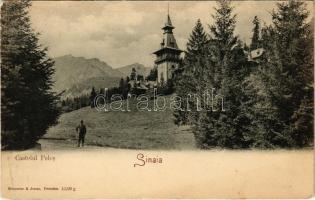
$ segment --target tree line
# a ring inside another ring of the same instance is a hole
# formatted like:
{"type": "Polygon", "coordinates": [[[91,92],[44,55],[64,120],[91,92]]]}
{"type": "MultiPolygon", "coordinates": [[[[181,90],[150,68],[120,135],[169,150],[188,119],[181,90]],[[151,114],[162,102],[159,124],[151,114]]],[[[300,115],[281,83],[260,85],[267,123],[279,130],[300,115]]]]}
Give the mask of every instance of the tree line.
{"type": "Polygon", "coordinates": [[[190,35],[184,60],[175,77],[175,88],[177,96],[184,97],[188,94],[202,94],[205,90],[214,88],[217,93],[224,96],[225,111],[197,111],[198,102],[194,99],[190,100],[189,105],[190,111],[184,108],[174,111],[175,123],[179,125],[188,123],[192,128],[199,148],[211,148],[215,147],[230,148],[293,148],[313,145],[313,35],[309,25],[306,21],[309,15],[305,3],[298,1],[290,1],[276,4],[276,9],[271,13],[272,21],[270,25],[261,26],[257,15],[253,20],[253,30],[251,43],[249,47],[234,34],[237,17],[233,12],[233,7],[230,1],[222,0],[218,3],[212,16],[214,23],[209,25],[209,33],[206,33],[200,20],[198,20],[190,35]],[[250,60],[251,51],[257,49],[264,52],[257,61],[250,60]]]}
{"type": "MultiPolygon", "coordinates": [[[[106,88],[106,93],[104,88],[100,88],[96,89],[93,85],[90,94],[82,94],[78,96],[61,100],[61,106],[63,112],[69,112],[85,107],[89,106],[94,109],[95,103],[94,101],[96,96],[100,94],[104,95],[106,98],[106,102],[108,103],[112,101],[111,99],[113,95],[121,95],[122,99],[126,99],[128,94],[132,94],[137,96],[146,92],[146,90],[141,89],[139,82],[144,80],[151,81],[155,81],[157,76],[157,72],[156,68],[153,68],[148,75],[144,79],[144,76],[140,74],[137,74],[136,68],[132,68],[130,75],[125,78],[121,78],[119,81],[118,87],[114,87],[106,88]]],[[[104,104],[105,102],[101,98],[99,103],[104,104]]]]}

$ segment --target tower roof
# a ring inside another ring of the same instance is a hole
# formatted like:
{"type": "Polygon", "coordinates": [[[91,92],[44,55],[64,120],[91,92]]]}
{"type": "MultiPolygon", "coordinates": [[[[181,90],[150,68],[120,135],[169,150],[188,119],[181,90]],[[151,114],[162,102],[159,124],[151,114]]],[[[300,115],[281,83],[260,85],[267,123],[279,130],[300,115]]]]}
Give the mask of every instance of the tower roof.
{"type": "Polygon", "coordinates": [[[162,42],[160,44],[160,49],[154,52],[154,54],[157,54],[161,52],[165,52],[166,49],[169,49],[166,51],[170,51],[176,53],[176,54],[182,52],[178,47],[177,43],[172,31],[175,27],[173,26],[170,18],[169,11],[168,12],[166,20],[166,23],[165,23],[163,28],[162,29],[164,30],[162,42]]]}
{"type": "Polygon", "coordinates": [[[165,25],[162,29],[167,30],[165,29],[170,29],[171,30],[175,28],[176,27],[172,26],[172,23],[169,15],[168,13],[167,18],[165,25]]]}

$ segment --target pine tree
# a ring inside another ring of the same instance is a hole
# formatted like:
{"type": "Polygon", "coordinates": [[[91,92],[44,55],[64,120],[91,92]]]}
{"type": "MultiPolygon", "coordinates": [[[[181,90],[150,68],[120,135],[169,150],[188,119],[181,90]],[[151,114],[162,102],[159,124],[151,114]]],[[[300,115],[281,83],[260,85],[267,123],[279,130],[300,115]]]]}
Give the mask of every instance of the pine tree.
{"type": "Polygon", "coordinates": [[[123,78],[121,78],[119,84],[119,88],[121,92],[122,94],[124,90],[125,83],[123,78]]]}
{"type": "MultiPolygon", "coordinates": [[[[282,86],[280,90],[279,100],[282,101],[276,104],[279,109],[280,118],[284,123],[290,127],[289,129],[295,144],[299,146],[305,145],[307,141],[303,140],[299,140],[302,138],[309,139],[313,133],[309,131],[306,132],[297,128],[294,124],[299,120],[298,114],[301,110],[305,110],[305,114],[312,113],[312,103],[310,107],[306,106],[306,102],[313,102],[313,77],[310,77],[313,64],[310,59],[314,52],[306,51],[305,48],[309,45],[311,36],[310,37],[309,25],[305,23],[309,13],[308,12],[305,7],[305,3],[297,1],[289,1],[289,3],[278,3],[278,11],[272,14],[275,33],[275,57],[277,57],[276,64],[280,72],[278,80],[282,86]],[[292,128],[293,128],[293,132],[291,133],[292,128]]],[[[308,124],[312,124],[312,120],[308,120],[308,124]]]]}
{"type": "Polygon", "coordinates": [[[127,92],[127,96],[130,91],[131,89],[130,79],[128,75],[126,78],[126,87],[125,85],[127,92]]]}
{"type": "Polygon", "coordinates": [[[185,61],[184,61],[186,64],[187,65],[187,70],[191,71],[195,71],[196,69],[192,66],[191,68],[193,69],[188,69],[189,68],[189,64],[195,63],[198,55],[203,55],[206,47],[207,47],[208,41],[209,41],[206,33],[205,32],[201,22],[199,18],[196,23],[195,27],[194,27],[187,44],[187,50],[185,54],[185,61]]]}
{"type": "Polygon", "coordinates": [[[270,24],[269,26],[265,25],[264,26],[263,28],[262,26],[261,33],[261,39],[260,44],[261,42],[261,47],[265,49],[267,51],[268,51],[272,50],[274,41],[274,31],[272,26],[270,24]]]}
{"type": "Polygon", "coordinates": [[[133,67],[130,75],[130,79],[132,80],[136,80],[136,69],[134,68],[133,67]]]}
{"type": "Polygon", "coordinates": [[[51,91],[53,83],[51,78],[54,72],[53,67],[54,63],[46,54],[47,49],[42,47],[38,42],[38,35],[31,27],[28,11],[30,4],[30,0],[17,0],[13,1],[5,1],[2,6],[1,11],[1,92],[1,104],[2,118],[1,122],[2,142],[2,147],[8,149],[13,149],[28,148],[35,144],[38,139],[47,131],[48,127],[56,123],[57,118],[60,112],[57,108],[57,101],[59,97],[51,91]]]}
{"type": "Polygon", "coordinates": [[[216,147],[233,148],[246,148],[248,144],[244,139],[243,131],[246,124],[244,115],[240,114],[241,112],[240,106],[242,101],[243,96],[241,87],[243,79],[248,75],[249,70],[246,66],[246,58],[242,48],[243,45],[234,34],[234,32],[236,21],[236,15],[233,14],[233,8],[230,1],[223,0],[218,2],[218,7],[214,9],[217,11],[213,16],[215,23],[210,26],[211,34],[211,50],[212,54],[211,58],[213,66],[211,70],[209,70],[212,75],[208,76],[212,78],[205,80],[203,91],[207,89],[215,88],[217,94],[222,95],[224,100],[224,112],[221,108],[215,112],[206,112],[202,113],[195,125],[195,135],[201,139],[200,144],[202,148],[216,147]]]}
{"type": "MultiPolygon", "coordinates": [[[[104,88],[100,88],[99,90],[99,94],[105,95],[105,89],[104,88]]],[[[103,98],[100,98],[98,102],[101,104],[104,104],[105,102],[103,98]]],[[[84,98],[84,96],[81,97],[84,98]]]]}
{"type": "MultiPolygon", "coordinates": [[[[188,94],[196,94],[196,88],[200,83],[199,78],[200,80],[201,66],[197,64],[201,59],[205,61],[206,59],[206,52],[208,44],[208,38],[201,23],[200,19],[198,19],[194,28],[191,34],[187,44],[187,49],[183,63],[179,67],[175,74],[176,74],[175,81],[175,86],[176,94],[183,99],[187,97],[188,94]]],[[[195,112],[186,112],[187,108],[185,104],[182,104],[182,110],[177,110],[174,112],[175,120],[175,124],[181,124],[192,123],[188,121],[193,119],[188,119],[188,115],[192,113],[191,117],[194,116],[195,112]]],[[[190,108],[194,110],[195,106],[195,102],[193,100],[190,102],[190,108]]]]}
{"type": "Polygon", "coordinates": [[[251,50],[254,50],[260,47],[260,22],[257,16],[255,16],[253,22],[254,27],[253,30],[253,34],[250,47],[251,50]]]}
{"type": "Polygon", "coordinates": [[[93,86],[90,94],[90,104],[91,108],[94,108],[95,106],[95,101],[94,103],[95,99],[95,96],[96,98],[97,94],[94,87],[93,86]]]}
{"type": "Polygon", "coordinates": [[[147,75],[147,80],[150,81],[156,81],[157,77],[157,66],[154,66],[154,68],[150,70],[150,72],[148,76],[147,75]]]}
{"type": "Polygon", "coordinates": [[[128,87],[128,83],[126,79],[126,82],[122,77],[119,83],[119,87],[120,93],[123,97],[123,98],[127,98],[128,93],[129,91],[128,87]]]}
{"type": "Polygon", "coordinates": [[[313,81],[312,77],[313,60],[312,62],[313,52],[304,50],[311,43],[310,49],[312,49],[312,45],[310,37],[308,24],[304,23],[308,15],[303,2],[291,1],[287,3],[277,3],[278,10],[272,13],[273,25],[264,30],[263,38],[268,40],[265,44],[269,43],[266,47],[266,54],[267,60],[251,78],[248,82],[248,91],[255,95],[254,100],[251,104],[253,108],[248,114],[250,118],[255,119],[247,138],[252,141],[253,146],[264,147],[288,147],[305,146],[311,142],[313,133],[313,81]],[[262,144],[261,139],[262,137],[264,141],[262,144]]]}
{"type": "Polygon", "coordinates": [[[218,1],[218,6],[219,7],[215,8],[216,14],[212,16],[214,20],[214,24],[210,26],[210,29],[212,37],[216,43],[216,47],[222,47],[218,49],[219,52],[217,56],[220,61],[224,61],[224,57],[227,57],[232,48],[237,42],[237,38],[238,37],[234,36],[234,32],[236,21],[236,15],[232,13],[233,11],[233,7],[231,6],[231,2],[227,0],[222,0],[218,1]]]}

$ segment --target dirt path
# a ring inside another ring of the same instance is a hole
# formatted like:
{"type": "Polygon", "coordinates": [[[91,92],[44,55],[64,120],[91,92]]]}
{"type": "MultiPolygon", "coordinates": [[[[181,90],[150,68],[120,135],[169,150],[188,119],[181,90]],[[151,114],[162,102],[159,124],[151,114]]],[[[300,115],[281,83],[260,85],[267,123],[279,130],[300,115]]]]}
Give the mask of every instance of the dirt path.
{"type": "Polygon", "coordinates": [[[180,126],[175,132],[175,139],[176,143],[175,144],[175,149],[180,150],[192,150],[197,148],[196,146],[195,139],[190,127],[188,126],[180,126]]]}
{"type": "Polygon", "coordinates": [[[73,140],[67,139],[62,140],[58,139],[59,140],[47,138],[42,138],[44,139],[40,139],[38,142],[40,145],[39,149],[47,151],[46,150],[79,150],[98,149],[102,149],[106,147],[100,147],[92,145],[86,145],[83,147],[77,147],[77,140],[73,140]]]}

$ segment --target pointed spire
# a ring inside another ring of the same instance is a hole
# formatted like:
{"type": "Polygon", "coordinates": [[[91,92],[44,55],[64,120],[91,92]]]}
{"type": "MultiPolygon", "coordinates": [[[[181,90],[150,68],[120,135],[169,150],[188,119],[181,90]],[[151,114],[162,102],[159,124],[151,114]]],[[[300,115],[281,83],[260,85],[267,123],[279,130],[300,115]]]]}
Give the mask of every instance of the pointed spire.
{"type": "Polygon", "coordinates": [[[167,18],[165,24],[165,26],[161,29],[163,29],[167,32],[172,32],[170,31],[176,27],[173,27],[170,17],[169,12],[169,4],[168,2],[167,13],[167,18]]]}
{"type": "Polygon", "coordinates": [[[169,3],[168,1],[167,14],[167,19],[165,25],[165,26],[169,26],[172,27],[172,25],[169,13],[169,3]]]}
{"type": "Polygon", "coordinates": [[[172,31],[175,27],[172,24],[169,12],[169,4],[168,2],[167,13],[167,18],[163,28],[162,29],[164,30],[162,42],[160,44],[160,49],[154,52],[154,54],[158,55],[165,54],[165,49],[171,49],[171,50],[174,54],[179,55],[182,51],[178,48],[177,43],[172,31]]]}
{"type": "Polygon", "coordinates": [[[171,19],[170,18],[169,13],[167,16],[167,20],[165,24],[165,26],[169,26],[172,27],[171,19]]]}

